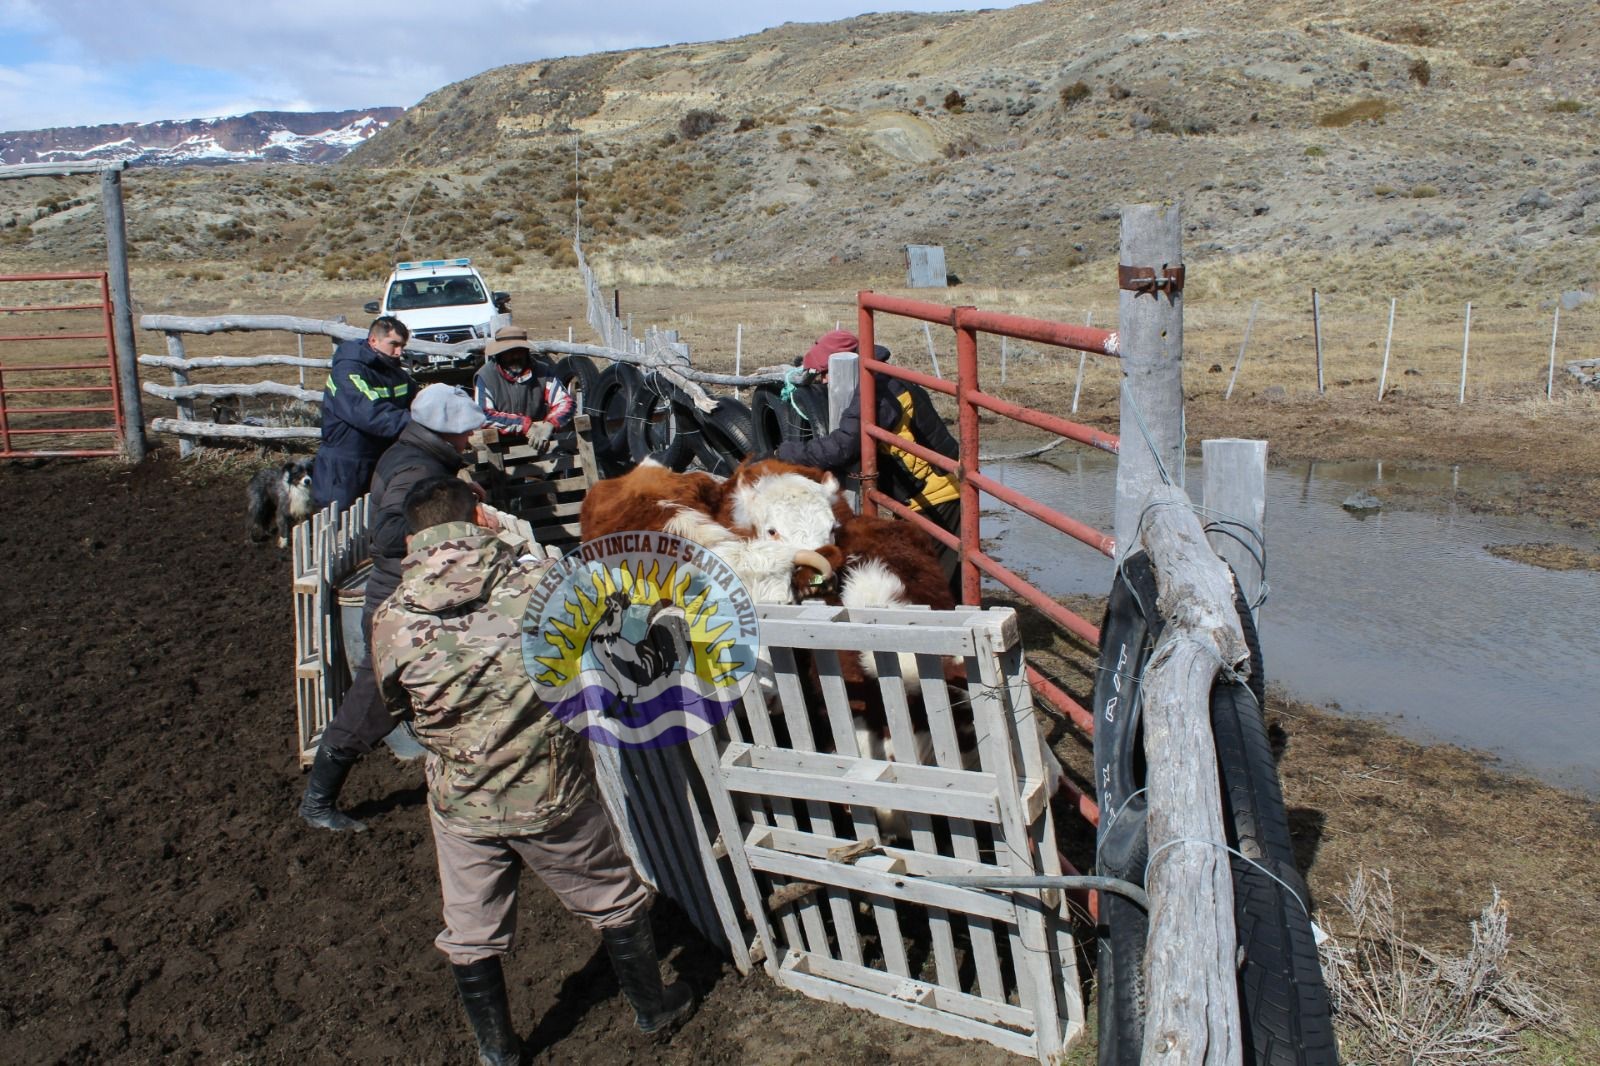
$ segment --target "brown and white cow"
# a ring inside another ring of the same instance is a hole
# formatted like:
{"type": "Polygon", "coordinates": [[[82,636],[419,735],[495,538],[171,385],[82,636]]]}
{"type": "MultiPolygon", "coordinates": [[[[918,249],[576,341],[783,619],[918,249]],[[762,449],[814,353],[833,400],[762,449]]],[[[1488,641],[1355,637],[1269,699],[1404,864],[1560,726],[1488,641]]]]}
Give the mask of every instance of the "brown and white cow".
{"type": "Polygon", "coordinates": [[[629,530],[658,530],[681,536],[715,552],[738,573],[757,603],[788,603],[796,601],[796,568],[803,569],[802,584],[808,587],[819,575],[824,581],[831,577],[834,563],[817,550],[828,544],[835,525],[834,504],[841,499],[836,480],[825,475],[822,481],[795,474],[787,463],[779,469],[759,469],[762,464],[746,464],[725,481],[703,472],[677,473],[648,458],[625,475],[597,482],[586,496],[580,514],[581,537],[586,540],[629,530]]]}

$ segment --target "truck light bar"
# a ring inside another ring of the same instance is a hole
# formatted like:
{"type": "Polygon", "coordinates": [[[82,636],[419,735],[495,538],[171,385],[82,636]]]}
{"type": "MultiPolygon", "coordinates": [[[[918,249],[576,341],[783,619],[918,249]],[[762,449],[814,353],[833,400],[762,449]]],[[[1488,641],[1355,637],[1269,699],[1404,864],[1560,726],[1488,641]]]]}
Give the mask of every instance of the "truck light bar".
{"type": "Polygon", "coordinates": [[[403,262],[396,264],[395,270],[444,267],[449,266],[470,266],[471,262],[470,258],[457,258],[448,260],[432,260],[417,262],[403,262]]]}

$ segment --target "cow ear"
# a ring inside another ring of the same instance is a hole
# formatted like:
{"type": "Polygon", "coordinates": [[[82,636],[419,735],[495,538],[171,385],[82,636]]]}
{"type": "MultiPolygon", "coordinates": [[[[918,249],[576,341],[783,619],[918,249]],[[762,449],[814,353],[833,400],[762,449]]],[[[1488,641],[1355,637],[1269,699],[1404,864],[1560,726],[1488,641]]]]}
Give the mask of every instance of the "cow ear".
{"type": "Polygon", "coordinates": [[[830,494],[837,494],[840,489],[838,481],[832,473],[825,473],[820,483],[830,494]]]}

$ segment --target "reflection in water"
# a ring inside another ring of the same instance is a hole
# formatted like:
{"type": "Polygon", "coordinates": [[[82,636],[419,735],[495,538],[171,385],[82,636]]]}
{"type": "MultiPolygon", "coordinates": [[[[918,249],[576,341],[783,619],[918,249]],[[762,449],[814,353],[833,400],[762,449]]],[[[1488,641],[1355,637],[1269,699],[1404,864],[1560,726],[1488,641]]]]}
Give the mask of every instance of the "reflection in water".
{"type": "MultiPolygon", "coordinates": [[[[1497,477],[1467,468],[1417,470],[1366,463],[1313,463],[1268,471],[1266,516],[1270,596],[1260,615],[1268,677],[1299,698],[1357,713],[1397,717],[1396,727],[1420,739],[1441,739],[1495,754],[1552,782],[1600,795],[1600,667],[1595,663],[1600,624],[1600,574],[1588,571],[1551,572],[1494,556],[1486,545],[1549,541],[1594,550],[1595,538],[1531,519],[1482,516],[1450,508],[1440,513],[1387,509],[1362,520],[1339,507],[1353,491],[1379,483],[1417,489],[1487,486],[1497,477]]],[[[1019,565],[1050,594],[1107,594],[1111,578],[1111,561],[1032,520],[987,499],[983,535],[998,541],[997,556],[1019,565]]],[[[997,464],[986,473],[1103,530],[1112,527],[1115,458],[1082,449],[1055,462],[997,464]]],[[[1198,468],[1188,482],[1198,492],[1198,468]]]]}

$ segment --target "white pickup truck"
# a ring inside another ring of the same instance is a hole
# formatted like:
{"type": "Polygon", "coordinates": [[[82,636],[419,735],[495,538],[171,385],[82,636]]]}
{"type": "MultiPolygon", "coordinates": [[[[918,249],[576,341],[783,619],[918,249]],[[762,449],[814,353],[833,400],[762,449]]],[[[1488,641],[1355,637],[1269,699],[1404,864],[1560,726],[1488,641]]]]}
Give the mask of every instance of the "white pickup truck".
{"type": "MultiPolygon", "coordinates": [[[[492,338],[496,331],[510,324],[509,293],[492,291],[467,257],[398,263],[388,279],[383,300],[368,302],[363,309],[369,314],[395,316],[408,327],[414,340],[453,344],[474,338],[492,338]]],[[[437,355],[411,357],[421,368],[448,369],[481,364],[482,352],[456,357],[437,355]]]]}

